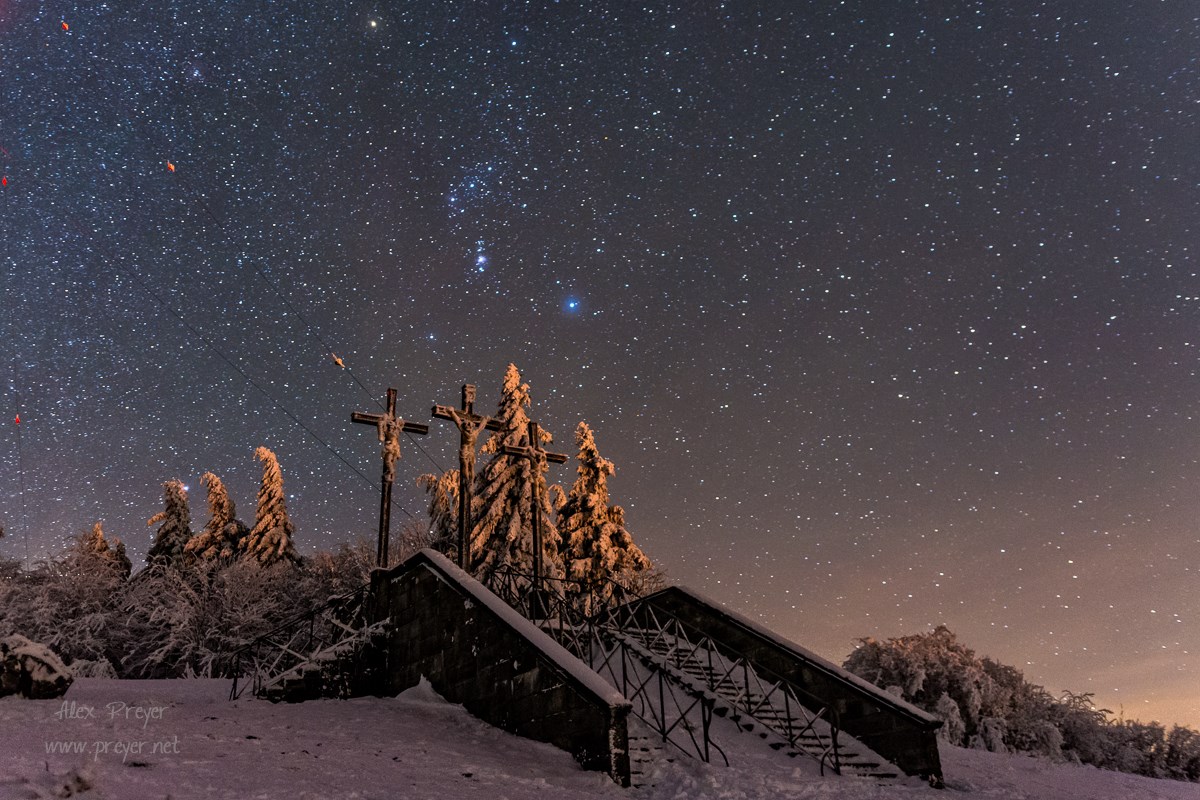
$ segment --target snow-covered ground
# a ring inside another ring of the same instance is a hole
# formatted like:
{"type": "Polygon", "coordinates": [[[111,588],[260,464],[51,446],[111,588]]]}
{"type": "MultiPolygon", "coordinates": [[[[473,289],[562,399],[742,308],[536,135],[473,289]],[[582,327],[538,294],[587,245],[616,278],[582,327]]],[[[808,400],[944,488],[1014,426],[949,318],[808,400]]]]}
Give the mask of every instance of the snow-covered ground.
{"type": "Polygon", "coordinates": [[[942,748],[947,791],[934,791],[916,780],[884,787],[859,779],[819,778],[810,762],[789,759],[755,743],[750,735],[724,742],[734,767],[708,766],[684,757],[661,763],[651,776],[654,786],[622,791],[604,776],[579,769],[568,753],[495,730],[421,687],[391,699],[326,700],[294,705],[277,705],[254,699],[227,701],[228,681],[126,681],[83,679],[74,684],[63,702],[0,698],[0,799],[77,796],[90,800],[221,798],[485,798],[489,800],[528,800],[549,798],[695,798],[864,800],[900,798],[948,800],[953,797],[1047,800],[1197,800],[1200,785],[1154,780],[1028,758],[942,748]]]}

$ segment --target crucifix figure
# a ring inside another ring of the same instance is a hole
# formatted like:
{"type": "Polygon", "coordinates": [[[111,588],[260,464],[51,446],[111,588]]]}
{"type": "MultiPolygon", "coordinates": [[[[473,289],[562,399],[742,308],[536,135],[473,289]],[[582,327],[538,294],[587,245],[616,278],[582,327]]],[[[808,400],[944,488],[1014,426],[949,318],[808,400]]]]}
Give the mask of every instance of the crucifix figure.
{"type": "Polygon", "coordinates": [[[498,420],[475,414],[473,408],[476,392],[475,385],[467,384],[462,386],[462,410],[436,404],[432,410],[433,417],[453,421],[460,430],[458,510],[458,544],[457,563],[462,570],[470,570],[471,494],[476,456],[476,443],[478,435],[484,429],[495,431],[502,430],[502,425],[498,420]]]}
{"type": "Polygon", "coordinates": [[[547,451],[542,446],[539,424],[530,420],[527,427],[529,446],[501,445],[501,453],[510,456],[527,458],[531,461],[534,480],[531,489],[531,504],[533,551],[533,591],[535,602],[541,600],[543,572],[541,519],[542,513],[538,484],[540,476],[545,469],[544,462],[563,464],[569,459],[566,455],[547,451]]]}
{"type": "Polygon", "coordinates": [[[427,435],[429,429],[427,425],[407,422],[395,416],[397,389],[387,388],[386,414],[376,414],[352,411],[352,422],[373,425],[377,428],[379,439],[383,444],[381,456],[383,462],[379,529],[377,544],[377,567],[387,567],[390,530],[390,514],[392,487],[395,475],[395,462],[400,458],[399,434],[403,432],[427,435]]]}

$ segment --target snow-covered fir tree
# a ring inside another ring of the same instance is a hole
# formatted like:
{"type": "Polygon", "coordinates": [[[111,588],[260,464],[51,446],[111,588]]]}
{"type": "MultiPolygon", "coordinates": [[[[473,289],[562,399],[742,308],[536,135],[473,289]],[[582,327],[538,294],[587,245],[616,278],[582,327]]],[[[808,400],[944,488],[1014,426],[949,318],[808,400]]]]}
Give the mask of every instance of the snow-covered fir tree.
{"type": "Polygon", "coordinates": [[[607,600],[614,591],[613,583],[626,587],[639,584],[638,578],[652,569],[651,562],[634,542],[625,525],[623,508],[610,504],[608,479],[614,472],[614,464],[600,455],[591,429],[585,422],[579,422],[575,436],[578,452],[577,477],[569,493],[564,494],[559,490],[556,505],[559,532],[565,545],[564,552],[568,593],[577,593],[581,600],[590,596],[600,601],[607,600]]]}
{"type": "Polygon", "coordinates": [[[417,485],[426,491],[430,498],[429,513],[429,538],[434,548],[444,553],[448,553],[454,549],[457,540],[459,491],[460,474],[458,469],[452,469],[439,474],[431,473],[423,474],[417,478],[417,485]]]}
{"type": "Polygon", "coordinates": [[[192,535],[187,490],[182,482],[176,479],[164,482],[164,509],[147,521],[148,526],[159,525],[154,542],[147,555],[147,562],[152,565],[171,565],[180,563],[184,556],[186,546],[192,535]]]}
{"type": "MultiPolygon", "coordinates": [[[[559,535],[551,517],[551,506],[545,479],[546,466],[544,461],[536,466],[527,458],[503,455],[501,445],[528,446],[528,408],[531,403],[528,384],[522,383],[517,367],[511,363],[507,369],[495,418],[502,426],[481,449],[481,453],[491,455],[491,459],[477,476],[472,508],[471,562],[476,576],[486,576],[505,566],[531,575],[533,564],[532,525],[534,509],[541,515],[543,578],[560,578],[563,573],[559,535]]],[[[542,431],[543,444],[551,441],[551,435],[542,431]]]]}
{"type": "Polygon", "coordinates": [[[258,447],[255,452],[256,457],[262,462],[263,474],[257,498],[257,507],[255,525],[242,539],[241,549],[245,556],[264,566],[268,566],[283,562],[297,562],[298,558],[292,542],[293,526],[287,512],[280,468],[275,454],[265,447],[258,447]]]}
{"type": "Polygon", "coordinates": [[[227,561],[233,559],[239,551],[241,540],[247,533],[246,525],[236,518],[236,508],[220,478],[211,472],[205,472],[200,479],[206,489],[209,520],[203,529],[186,544],[187,552],[204,560],[220,559],[227,561]]]}
{"type": "Polygon", "coordinates": [[[131,562],[127,555],[124,543],[118,538],[106,539],[101,522],[96,522],[91,529],[81,536],[77,548],[80,552],[91,556],[110,567],[123,578],[130,575],[132,568],[131,562]]]}

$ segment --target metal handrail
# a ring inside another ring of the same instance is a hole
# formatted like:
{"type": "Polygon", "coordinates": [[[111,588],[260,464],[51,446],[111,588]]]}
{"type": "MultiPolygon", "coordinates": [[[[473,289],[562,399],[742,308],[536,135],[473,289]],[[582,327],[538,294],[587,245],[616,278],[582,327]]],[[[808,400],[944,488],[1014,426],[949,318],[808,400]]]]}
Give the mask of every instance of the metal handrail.
{"type": "Polygon", "coordinates": [[[611,616],[613,609],[625,604],[629,591],[618,583],[588,585],[571,579],[542,580],[542,593],[528,590],[533,583],[531,574],[501,567],[486,577],[485,581],[493,592],[527,618],[534,619],[561,644],[599,673],[608,675],[614,684],[633,705],[631,711],[658,734],[664,742],[708,762],[715,750],[728,765],[726,754],[711,738],[712,701],[689,692],[675,681],[667,682],[657,664],[611,633],[604,621],[611,616]],[[569,596],[562,584],[572,584],[580,588],[569,596]],[[689,717],[695,713],[700,715],[699,733],[689,717]],[[639,674],[636,663],[644,665],[639,674]],[[605,640],[612,648],[604,648],[605,640]],[[684,691],[683,699],[676,691],[684,691]]]}
{"type": "Polygon", "coordinates": [[[257,693],[262,687],[264,679],[277,676],[310,658],[313,654],[338,643],[359,630],[350,623],[326,616],[326,612],[339,608],[350,608],[353,616],[361,607],[354,608],[353,602],[362,598],[369,588],[368,583],[348,593],[331,598],[327,602],[300,614],[257,637],[231,653],[229,659],[233,680],[229,700],[237,700],[246,687],[239,687],[244,661],[252,665],[252,692],[257,693]],[[264,667],[256,654],[266,649],[274,659],[264,667]],[[328,631],[322,630],[318,636],[317,623],[320,618],[330,625],[328,631]],[[307,632],[297,643],[296,634],[305,624],[309,625],[307,632]],[[292,660],[281,670],[280,665],[288,661],[289,656],[292,660]]]}
{"type": "Polygon", "coordinates": [[[613,649],[592,665],[598,674],[611,676],[615,685],[635,705],[632,711],[662,737],[664,742],[672,744],[686,754],[695,755],[707,763],[711,761],[713,749],[719,754],[728,767],[729,761],[723,749],[712,739],[710,731],[713,714],[713,702],[701,694],[690,691],[676,680],[669,683],[663,679],[665,672],[651,654],[639,651],[634,643],[617,639],[612,641],[613,649]],[[691,746],[691,751],[671,736],[678,729],[686,733],[691,746]],[[629,669],[634,659],[646,668],[643,677],[639,680],[637,671],[629,669]],[[699,740],[695,724],[688,718],[695,710],[700,714],[699,740]],[[676,688],[683,691],[687,699],[680,701],[676,688]],[[619,671],[612,658],[620,654],[619,671]],[[666,702],[669,696],[672,706],[668,708],[666,702]]]}
{"type": "Polygon", "coordinates": [[[841,774],[839,737],[841,728],[840,715],[836,708],[799,686],[795,682],[716,640],[696,626],[686,622],[673,613],[647,602],[633,601],[629,610],[631,616],[635,615],[638,608],[646,608],[658,628],[664,629],[655,611],[668,615],[668,623],[677,626],[681,638],[691,646],[688,657],[700,649],[718,653],[731,665],[721,678],[711,682],[709,688],[716,692],[723,681],[738,667],[742,666],[746,701],[743,710],[764,726],[784,736],[790,744],[807,753],[810,745],[800,746],[799,739],[806,734],[814,735],[820,743],[824,740],[815,727],[816,723],[827,716],[827,723],[830,727],[830,743],[822,746],[822,756],[817,759],[823,773],[827,760],[834,773],[841,774]],[[784,730],[755,715],[755,711],[761,710],[769,697],[777,689],[781,689],[784,695],[785,717],[789,723],[784,730]],[[797,731],[792,728],[791,703],[800,711],[806,724],[797,731]],[[751,673],[762,700],[754,706],[749,703],[751,673]],[[772,681],[769,690],[761,680],[764,676],[772,681]],[[689,630],[700,638],[693,644],[689,630]],[[801,701],[801,696],[807,699],[807,703],[801,701]]]}

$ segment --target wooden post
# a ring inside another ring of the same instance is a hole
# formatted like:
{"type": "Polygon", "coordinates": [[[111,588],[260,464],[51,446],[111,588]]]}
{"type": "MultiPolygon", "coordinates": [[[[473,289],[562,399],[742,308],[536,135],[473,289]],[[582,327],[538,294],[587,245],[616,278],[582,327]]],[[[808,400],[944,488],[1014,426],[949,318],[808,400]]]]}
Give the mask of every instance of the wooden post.
{"type": "Polygon", "coordinates": [[[526,447],[507,445],[501,445],[501,452],[506,455],[527,458],[531,461],[534,475],[533,485],[531,487],[531,500],[533,551],[533,593],[535,602],[540,604],[542,597],[543,568],[540,495],[538,483],[544,469],[543,462],[561,464],[569,460],[567,455],[547,451],[542,447],[538,422],[529,421],[527,431],[530,444],[526,447]]]}
{"type": "Polygon", "coordinates": [[[395,473],[395,460],[399,458],[398,436],[400,432],[428,435],[428,425],[406,422],[395,417],[397,389],[388,387],[386,413],[381,415],[361,412],[352,412],[351,418],[354,423],[375,425],[379,433],[379,440],[384,443],[382,454],[383,461],[379,528],[377,542],[377,567],[387,567],[390,532],[390,513],[392,490],[395,473]]]}
{"type": "Polygon", "coordinates": [[[461,410],[441,405],[435,405],[432,410],[433,417],[454,422],[460,431],[458,511],[458,542],[457,565],[465,571],[470,571],[471,496],[476,456],[476,441],[479,433],[485,429],[499,432],[503,426],[498,420],[475,414],[473,409],[476,393],[475,385],[466,384],[462,386],[461,410]]]}

